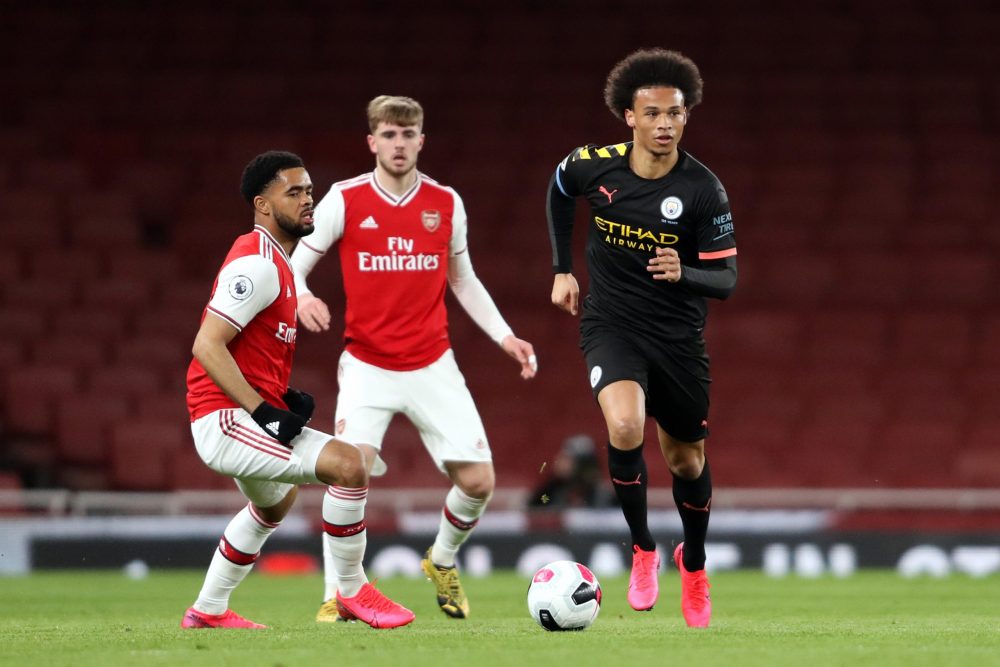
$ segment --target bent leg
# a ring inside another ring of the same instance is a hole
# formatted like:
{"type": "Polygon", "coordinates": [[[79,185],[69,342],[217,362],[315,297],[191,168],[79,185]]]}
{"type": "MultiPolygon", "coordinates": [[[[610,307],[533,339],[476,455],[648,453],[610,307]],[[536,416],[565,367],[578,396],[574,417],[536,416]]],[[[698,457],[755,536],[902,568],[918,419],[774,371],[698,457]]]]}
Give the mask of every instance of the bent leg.
{"type": "Polygon", "coordinates": [[[243,580],[253,567],[265,542],[278,526],[293,504],[297,494],[297,487],[291,487],[283,498],[270,507],[259,507],[252,501],[231,520],[225,530],[208,569],[203,586],[193,607],[197,611],[212,615],[222,614],[228,609],[231,593],[243,580]]]}
{"type": "Polygon", "coordinates": [[[446,497],[440,520],[439,529],[434,544],[431,549],[431,560],[437,565],[449,567],[454,565],[457,552],[463,543],[468,539],[483,513],[495,487],[495,473],[492,463],[476,462],[445,462],[445,468],[453,484],[446,497]]]}
{"type": "Polygon", "coordinates": [[[685,442],[672,437],[658,426],[658,434],[662,452],[673,476],[673,496],[682,522],[684,534],[683,563],[688,571],[704,570],[705,558],[705,544],[709,522],[712,493],[711,474],[704,451],[704,439],[693,442],[685,442]]]}

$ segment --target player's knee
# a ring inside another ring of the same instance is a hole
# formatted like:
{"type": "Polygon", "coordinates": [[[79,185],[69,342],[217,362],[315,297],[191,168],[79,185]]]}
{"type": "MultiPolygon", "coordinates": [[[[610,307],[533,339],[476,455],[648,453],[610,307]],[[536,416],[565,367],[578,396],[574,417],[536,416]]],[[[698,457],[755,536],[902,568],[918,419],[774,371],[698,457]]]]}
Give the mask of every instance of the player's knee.
{"type": "Polygon", "coordinates": [[[694,450],[682,450],[676,452],[668,458],[668,465],[673,475],[682,479],[691,480],[697,479],[702,473],[704,466],[704,455],[700,451],[694,450]]]}
{"type": "Polygon", "coordinates": [[[449,468],[449,475],[456,486],[467,496],[478,499],[488,499],[492,494],[495,487],[495,472],[493,466],[487,462],[482,464],[467,464],[457,469],[449,468]]]}
{"type": "Polygon", "coordinates": [[[319,480],[326,484],[354,488],[367,486],[369,477],[364,458],[361,452],[356,446],[334,440],[329,443],[322,453],[317,463],[316,473],[319,480]]]}
{"type": "Polygon", "coordinates": [[[628,447],[638,446],[642,442],[644,435],[643,420],[631,416],[627,417],[608,416],[607,421],[609,434],[609,438],[613,444],[628,447]]]}
{"type": "Polygon", "coordinates": [[[254,503],[256,510],[260,517],[269,522],[276,523],[280,523],[285,517],[293,505],[297,497],[298,490],[298,486],[292,486],[284,497],[277,504],[267,507],[262,507],[254,503]]]}
{"type": "Polygon", "coordinates": [[[466,480],[460,487],[463,492],[469,497],[479,499],[488,499],[492,494],[495,487],[495,479],[491,470],[489,474],[478,475],[470,480],[466,480]]]}

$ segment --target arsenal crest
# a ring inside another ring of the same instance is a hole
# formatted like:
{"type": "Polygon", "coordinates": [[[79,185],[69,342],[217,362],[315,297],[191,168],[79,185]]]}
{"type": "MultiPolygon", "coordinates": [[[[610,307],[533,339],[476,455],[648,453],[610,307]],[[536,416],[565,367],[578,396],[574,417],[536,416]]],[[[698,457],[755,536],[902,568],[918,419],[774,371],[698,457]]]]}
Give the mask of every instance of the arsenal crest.
{"type": "Polygon", "coordinates": [[[433,232],[437,230],[441,221],[441,215],[439,210],[425,210],[421,212],[422,224],[428,232],[433,232]]]}

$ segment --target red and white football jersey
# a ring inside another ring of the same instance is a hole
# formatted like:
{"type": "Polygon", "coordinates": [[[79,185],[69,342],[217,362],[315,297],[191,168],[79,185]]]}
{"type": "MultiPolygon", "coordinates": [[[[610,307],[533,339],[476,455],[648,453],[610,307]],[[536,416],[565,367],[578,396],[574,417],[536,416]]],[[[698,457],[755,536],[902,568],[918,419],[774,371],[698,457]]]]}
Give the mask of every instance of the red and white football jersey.
{"type": "Polygon", "coordinates": [[[422,368],[437,360],[450,346],[444,296],[447,284],[448,258],[466,251],[467,220],[463,202],[456,192],[420,173],[413,187],[399,198],[381,187],[372,172],[335,184],[315,209],[315,232],[300,242],[300,250],[293,255],[293,264],[308,263],[309,269],[334,243],[338,244],[346,298],[345,331],[346,349],[357,358],[382,368],[403,371],[422,368]],[[300,260],[303,250],[311,250],[315,255],[300,260]]]}
{"type": "MultiPolygon", "coordinates": [[[[258,225],[253,231],[237,239],[226,257],[214,284],[211,298],[202,316],[220,317],[240,331],[227,346],[247,381],[266,401],[283,408],[287,407],[282,398],[288,387],[296,338],[296,316],[297,300],[291,263],[284,250],[267,230],[258,225]]],[[[187,402],[192,421],[219,409],[239,407],[210,378],[198,360],[193,359],[187,373],[187,402]]]]}

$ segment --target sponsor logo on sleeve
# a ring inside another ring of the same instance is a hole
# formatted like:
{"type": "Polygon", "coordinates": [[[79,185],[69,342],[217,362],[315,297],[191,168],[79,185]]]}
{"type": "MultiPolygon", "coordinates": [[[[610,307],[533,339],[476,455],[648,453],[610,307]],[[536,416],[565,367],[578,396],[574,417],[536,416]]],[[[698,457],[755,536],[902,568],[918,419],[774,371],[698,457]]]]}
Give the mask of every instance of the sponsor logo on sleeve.
{"type": "Polygon", "coordinates": [[[717,240],[734,232],[734,228],[732,220],[732,213],[730,212],[723,215],[713,217],[713,225],[715,226],[717,234],[712,240],[717,240]]]}
{"type": "Polygon", "coordinates": [[[602,366],[596,366],[591,369],[590,377],[590,381],[592,388],[595,388],[599,382],[602,376],[602,366]]]}

